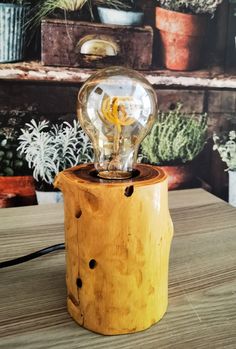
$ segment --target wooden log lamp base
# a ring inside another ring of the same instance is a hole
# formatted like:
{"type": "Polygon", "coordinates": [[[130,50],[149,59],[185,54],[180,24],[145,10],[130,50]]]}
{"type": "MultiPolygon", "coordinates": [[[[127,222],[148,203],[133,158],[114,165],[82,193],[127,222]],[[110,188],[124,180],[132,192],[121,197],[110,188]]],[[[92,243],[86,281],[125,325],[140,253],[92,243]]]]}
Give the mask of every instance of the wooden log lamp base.
{"type": "Polygon", "coordinates": [[[56,178],[55,186],[63,191],[64,197],[67,276],[67,304],[69,313],[78,324],[88,329],[101,334],[110,335],[130,333],[145,330],[160,320],[166,312],[168,300],[168,274],[169,254],[173,233],[173,227],[168,207],[168,199],[167,176],[160,168],[147,165],[137,165],[133,172],[133,177],[128,180],[104,180],[99,178],[92,164],[85,164],[61,172],[56,178]]]}

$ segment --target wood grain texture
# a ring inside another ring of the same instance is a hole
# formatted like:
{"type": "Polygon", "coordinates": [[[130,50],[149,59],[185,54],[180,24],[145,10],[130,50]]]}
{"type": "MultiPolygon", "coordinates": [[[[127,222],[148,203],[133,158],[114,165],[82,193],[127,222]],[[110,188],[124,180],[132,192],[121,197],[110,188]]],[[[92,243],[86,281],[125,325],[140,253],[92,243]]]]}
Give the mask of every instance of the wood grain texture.
{"type": "Polygon", "coordinates": [[[173,233],[173,227],[168,208],[168,193],[167,178],[165,174],[160,168],[147,165],[136,165],[137,176],[129,180],[102,180],[92,175],[95,169],[93,165],[83,165],[61,172],[57,177],[55,183],[56,187],[62,190],[64,198],[65,218],[67,301],[68,310],[72,317],[82,326],[95,332],[110,335],[138,332],[144,330],[160,320],[166,311],[168,302],[168,276],[169,254],[173,233]]]}
{"type": "Polygon", "coordinates": [[[152,63],[153,31],[151,26],[140,27],[108,25],[97,23],[82,22],[66,20],[50,19],[42,20],[42,62],[44,65],[93,68],[100,68],[115,65],[121,65],[135,69],[149,69],[152,63]],[[104,42],[111,43],[117,47],[115,55],[106,55],[99,53],[98,46],[88,54],[81,53],[80,43],[84,40],[91,43],[91,39],[103,40],[103,50],[104,48],[104,42]],[[62,38],[64,44],[61,45],[62,38]],[[145,50],[142,49],[145,45],[145,50]]]}
{"type": "MultiPolygon", "coordinates": [[[[184,88],[223,89],[235,90],[236,86],[235,72],[225,73],[223,68],[218,66],[213,66],[206,69],[190,72],[178,72],[155,68],[142,71],[142,72],[149,81],[152,84],[157,87],[184,88]]],[[[92,69],[43,66],[39,61],[32,61],[30,62],[22,62],[7,64],[0,64],[0,80],[5,81],[27,81],[53,83],[57,82],[64,83],[77,84],[85,82],[92,74],[96,72],[96,69],[92,69]]]]}
{"type": "Polygon", "coordinates": [[[193,112],[200,113],[204,112],[204,105],[205,91],[203,90],[172,90],[167,89],[163,90],[158,90],[157,93],[159,104],[159,109],[162,111],[169,111],[171,108],[172,110],[177,106],[177,102],[183,104],[183,106],[182,110],[185,112],[189,113],[193,112]]]}
{"type": "MultiPolygon", "coordinates": [[[[169,286],[169,303],[168,312],[158,324],[143,332],[129,335],[106,337],[85,330],[72,321],[66,310],[65,260],[63,251],[24,264],[0,271],[0,349],[20,348],[29,349],[41,349],[46,348],[69,349],[134,349],[236,349],[236,308],[235,301],[236,283],[235,279],[236,265],[236,241],[235,237],[236,227],[236,210],[225,203],[200,189],[174,192],[169,193],[171,213],[175,228],[171,254],[169,286]]],[[[4,209],[0,210],[0,260],[3,261],[64,240],[63,213],[62,205],[47,206],[41,207],[28,207],[4,209]]]]}

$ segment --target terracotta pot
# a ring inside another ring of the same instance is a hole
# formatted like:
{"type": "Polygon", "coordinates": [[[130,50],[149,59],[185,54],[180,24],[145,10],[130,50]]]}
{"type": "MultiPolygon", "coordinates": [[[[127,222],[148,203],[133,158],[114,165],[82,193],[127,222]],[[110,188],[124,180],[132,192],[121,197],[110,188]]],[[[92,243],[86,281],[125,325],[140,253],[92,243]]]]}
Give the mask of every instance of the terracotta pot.
{"type": "Polygon", "coordinates": [[[29,205],[37,204],[35,192],[34,181],[32,176],[1,176],[0,179],[0,193],[3,194],[14,194],[16,197],[16,205],[18,206],[29,205]]]}
{"type": "Polygon", "coordinates": [[[193,70],[198,68],[200,64],[202,55],[202,51],[204,40],[204,36],[206,35],[207,17],[203,15],[197,15],[185,14],[173,11],[171,11],[157,7],[156,10],[156,26],[160,33],[161,48],[162,60],[165,67],[171,70],[193,70]]]}
{"type": "Polygon", "coordinates": [[[191,163],[187,163],[189,164],[185,164],[177,166],[161,166],[161,168],[165,171],[168,176],[168,188],[169,190],[180,189],[191,187],[191,183],[193,183],[194,179],[195,179],[193,167],[191,163]]]}

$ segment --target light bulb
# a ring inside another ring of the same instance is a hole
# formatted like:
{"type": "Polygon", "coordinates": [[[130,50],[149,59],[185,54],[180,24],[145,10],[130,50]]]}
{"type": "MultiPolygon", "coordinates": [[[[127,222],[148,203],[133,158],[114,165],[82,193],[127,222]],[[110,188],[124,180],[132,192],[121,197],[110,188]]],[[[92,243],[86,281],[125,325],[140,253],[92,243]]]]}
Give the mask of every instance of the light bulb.
{"type": "Polygon", "coordinates": [[[141,142],[150,130],[155,120],[157,108],[157,101],[156,94],[150,83],[139,73],[130,69],[119,67],[110,67],[99,71],[90,77],[82,87],[78,95],[77,113],[80,124],[91,140],[93,145],[95,157],[95,166],[99,177],[107,179],[123,179],[132,177],[133,168],[136,161],[138,149],[141,142]]]}

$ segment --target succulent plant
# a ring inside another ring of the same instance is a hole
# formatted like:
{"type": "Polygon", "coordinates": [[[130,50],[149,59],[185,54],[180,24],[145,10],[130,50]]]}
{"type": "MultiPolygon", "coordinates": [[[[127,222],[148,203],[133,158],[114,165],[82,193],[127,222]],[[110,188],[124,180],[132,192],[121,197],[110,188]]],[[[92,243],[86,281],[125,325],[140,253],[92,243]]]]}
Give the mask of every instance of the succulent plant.
{"type": "Polygon", "coordinates": [[[222,0],[184,0],[186,1],[180,0],[159,0],[158,3],[160,6],[166,9],[174,11],[187,13],[198,14],[207,14],[214,15],[215,12],[219,4],[220,4],[224,1],[222,0]]]}
{"type": "Polygon", "coordinates": [[[31,120],[31,122],[26,124],[25,128],[21,130],[21,134],[18,139],[20,143],[18,149],[25,158],[28,163],[29,168],[33,168],[33,175],[36,181],[42,181],[50,185],[53,183],[55,176],[58,172],[70,167],[74,166],[80,163],[89,162],[93,161],[93,155],[92,146],[88,138],[84,133],[78,123],[75,120],[72,127],[69,123],[64,122],[60,125],[52,125],[47,121],[36,122],[35,120],[31,120]]]}
{"type": "Polygon", "coordinates": [[[18,145],[15,139],[11,137],[8,137],[2,134],[0,134],[0,176],[5,176],[24,175],[29,174],[29,170],[26,162],[22,157],[22,156],[18,150],[17,152],[17,147],[18,145]]]}
{"type": "Polygon", "coordinates": [[[232,130],[228,133],[226,133],[220,136],[219,136],[215,133],[214,132],[213,139],[214,143],[213,150],[217,150],[219,153],[221,157],[222,161],[226,163],[228,167],[226,170],[235,171],[236,171],[236,130],[232,130]]]}
{"type": "Polygon", "coordinates": [[[143,141],[141,145],[141,158],[146,162],[162,165],[176,165],[187,162],[192,160],[200,153],[204,146],[207,135],[207,114],[202,114],[198,116],[194,113],[192,115],[188,115],[182,111],[182,105],[178,104],[175,110],[170,111],[166,113],[159,111],[157,119],[150,133],[143,141]]]}

